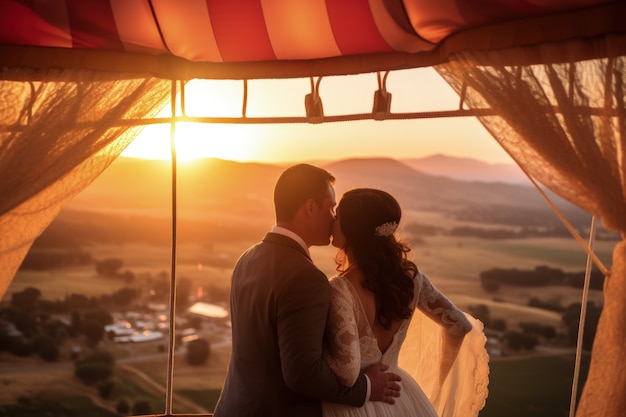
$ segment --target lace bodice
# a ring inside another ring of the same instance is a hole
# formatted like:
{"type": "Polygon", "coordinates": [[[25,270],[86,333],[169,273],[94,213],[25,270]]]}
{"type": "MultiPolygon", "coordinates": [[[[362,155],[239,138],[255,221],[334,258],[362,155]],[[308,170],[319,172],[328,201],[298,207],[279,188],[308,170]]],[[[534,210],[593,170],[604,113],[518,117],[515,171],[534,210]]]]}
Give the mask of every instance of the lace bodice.
{"type": "MultiPolygon", "coordinates": [[[[400,349],[406,337],[410,319],[404,320],[387,349],[383,353],[379,347],[375,335],[368,321],[360,299],[351,282],[343,276],[338,276],[331,279],[331,304],[327,329],[329,345],[324,358],[343,384],[349,386],[355,382],[361,370],[374,363],[380,362],[397,368],[400,349]]],[[[421,310],[424,314],[445,328],[446,332],[453,337],[461,337],[471,330],[472,326],[464,314],[439,291],[432,284],[423,274],[419,273],[414,282],[415,288],[412,308],[421,310]]]]}

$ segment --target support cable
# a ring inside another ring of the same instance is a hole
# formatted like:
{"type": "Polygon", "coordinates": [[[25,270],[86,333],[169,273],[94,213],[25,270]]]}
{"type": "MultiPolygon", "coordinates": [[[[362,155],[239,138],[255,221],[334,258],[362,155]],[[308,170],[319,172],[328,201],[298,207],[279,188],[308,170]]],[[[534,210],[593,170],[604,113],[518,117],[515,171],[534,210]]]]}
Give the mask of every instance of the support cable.
{"type": "Polygon", "coordinates": [[[461,111],[463,110],[467,93],[467,83],[465,77],[463,77],[463,79],[460,94],[459,93],[460,99],[458,108],[460,112],[461,111]]]}
{"type": "MultiPolygon", "coordinates": [[[[172,205],[171,244],[171,260],[169,314],[169,333],[168,354],[166,384],[165,401],[165,415],[168,416],[172,415],[173,396],[173,379],[175,340],[175,314],[176,292],[176,270],[177,236],[177,159],[175,143],[176,131],[176,121],[172,118],[170,133],[171,155],[171,189],[172,197],[171,201],[172,205]]],[[[172,80],[171,89],[171,108],[172,116],[176,115],[176,80],[172,80]]]]}
{"type": "MultiPolygon", "coordinates": [[[[576,398],[577,396],[581,357],[584,332],[584,326],[586,319],[587,303],[589,290],[592,265],[592,259],[588,254],[587,258],[584,283],[581,304],[576,351],[574,372],[572,386],[569,414],[570,417],[574,417],[576,408],[576,398]]],[[[592,249],[594,243],[596,227],[596,216],[592,216],[590,233],[588,246],[592,249]]]]}
{"type": "MultiPolygon", "coordinates": [[[[609,269],[607,268],[588,245],[577,232],[571,224],[563,215],[537,183],[531,175],[518,163],[518,167],[525,173],[531,182],[550,207],[577,242],[578,242],[605,277],[607,277],[610,273],[609,269]]],[[[518,161],[511,155],[516,162],[518,161]]]]}
{"type": "MultiPolygon", "coordinates": [[[[181,108],[181,112],[182,116],[186,116],[186,105],[185,107],[186,101],[185,94],[186,90],[185,89],[186,85],[186,81],[182,80],[179,80],[180,86],[181,108]]],[[[174,116],[174,112],[173,111],[172,116],[174,116]]]]}
{"type": "Polygon", "coordinates": [[[246,118],[247,111],[248,95],[248,80],[244,78],[243,83],[243,92],[242,113],[242,118],[246,118]]]}

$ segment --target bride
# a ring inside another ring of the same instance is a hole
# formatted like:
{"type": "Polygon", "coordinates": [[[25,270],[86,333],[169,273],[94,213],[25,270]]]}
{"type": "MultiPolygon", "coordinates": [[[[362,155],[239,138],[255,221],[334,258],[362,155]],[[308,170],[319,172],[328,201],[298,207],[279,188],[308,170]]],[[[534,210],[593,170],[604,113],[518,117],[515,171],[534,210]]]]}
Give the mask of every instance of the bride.
{"type": "Polygon", "coordinates": [[[337,218],[333,227],[333,245],[340,250],[336,259],[339,275],[331,279],[331,308],[327,326],[328,344],[325,359],[342,383],[349,386],[355,382],[360,370],[372,364],[381,362],[389,367],[389,371],[401,376],[401,394],[394,404],[369,401],[359,408],[339,404],[323,403],[323,415],[327,417],[400,416],[438,417],[447,416],[476,416],[484,404],[487,393],[488,371],[485,341],[481,323],[465,314],[436,289],[428,279],[407,256],[410,249],[394,236],[401,217],[401,210],[397,201],[389,194],[381,190],[362,188],[345,192],[337,208],[337,218]]]}

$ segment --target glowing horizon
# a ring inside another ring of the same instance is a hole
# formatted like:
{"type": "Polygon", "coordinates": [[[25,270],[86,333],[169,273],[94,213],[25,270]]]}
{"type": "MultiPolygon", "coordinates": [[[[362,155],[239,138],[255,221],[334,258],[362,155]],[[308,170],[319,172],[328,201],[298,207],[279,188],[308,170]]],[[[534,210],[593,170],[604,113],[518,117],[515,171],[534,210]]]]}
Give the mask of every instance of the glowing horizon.
{"type": "MultiPolygon", "coordinates": [[[[435,154],[475,159],[490,163],[513,163],[510,157],[489,134],[475,117],[376,121],[371,120],[309,124],[218,124],[184,123],[176,125],[177,160],[185,161],[197,158],[215,158],[246,162],[278,163],[311,160],[330,160],[366,157],[419,158],[435,154]]],[[[392,95],[392,113],[449,110],[458,108],[458,97],[433,69],[420,69],[393,72],[388,76],[387,89],[392,95]]],[[[311,89],[309,79],[291,79],[287,80],[253,80],[248,83],[247,117],[304,116],[304,97],[311,89]]],[[[375,74],[322,78],[320,90],[325,115],[369,113],[371,109],[374,91],[379,88],[375,74]]],[[[189,83],[186,92],[186,114],[194,116],[241,117],[243,90],[241,82],[194,80],[189,83]]],[[[122,153],[123,157],[170,160],[170,125],[149,125],[122,153]]],[[[170,109],[167,105],[159,116],[170,116],[170,109]]]]}

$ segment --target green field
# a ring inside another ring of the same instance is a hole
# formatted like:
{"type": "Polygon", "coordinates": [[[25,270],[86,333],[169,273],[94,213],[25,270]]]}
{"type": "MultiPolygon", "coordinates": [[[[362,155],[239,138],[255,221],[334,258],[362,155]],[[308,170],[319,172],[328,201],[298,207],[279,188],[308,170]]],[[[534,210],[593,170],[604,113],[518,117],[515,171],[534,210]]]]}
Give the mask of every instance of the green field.
{"type": "MultiPolygon", "coordinates": [[[[569,412],[575,360],[573,356],[553,356],[527,359],[494,361],[490,365],[490,372],[489,395],[485,407],[480,413],[480,417],[567,417],[569,412]]],[[[582,356],[578,394],[580,394],[588,370],[590,355],[582,356]]]]}
{"type": "MultiPolygon", "coordinates": [[[[540,322],[556,327],[562,333],[560,314],[526,306],[529,298],[536,297],[565,306],[581,299],[582,291],[576,288],[559,286],[533,287],[504,287],[494,294],[485,292],[480,285],[479,275],[481,271],[496,268],[533,269],[540,264],[569,271],[581,271],[585,268],[586,254],[574,239],[532,239],[499,241],[445,236],[432,236],[413,246],[411,254],[420,268],[432,282],[463,309],[480,304],[488,305],[492,318],[504,318],[511,329],[520,321],[540,322]]],[[[516,357],[494,360],[490,364],[489,398],[479,417],[556,417],[568,415],[574,363],[572,356],[552,356],[548,357],[516,357]]],[[[46,299],[61,299],[69,293],[78,293],[90,296],[111,293],[124,285],[123,282],[98,277],[92,265],[51,271],[19,271],[3,300],[10,301],[11,294],[30,286],[38,288],[46,299]]],[[[210,248],[180,242],[177,270],[178,276],[191,279],[194,285],[213,286],[227,290],[231,268],[211,260],[220,259],[235,260],[253,241],[214,243],[210,248]]],[[[230,350],[224,348],[213,351],[209,365],[202,368],[190,368],[182,365],[185,361],[178,361],[174,382],[177,392],[209,410],[213,407],[226,371],[230,350]]],[[[136,273],[156,275],[169,270],[170,249],[145,245],[110,245],[93,245],[86,248],[96,260],[114,256],[124,261],[124,268],[136,273]]],[[[335,275],[334,247],[312,248],[312,257],[328,276],[335,275]]],[[[596,253],[609,268],[614,242],[596,242],[596,253]]],[[[136,365],[156,381],[163,381],[162,369],[154,376],[154,368],[149,363],[136,365]]],[[[602,304],[602,291],[591,291],[590,300],[602,304]]],[[[583,364],[582,380],[588,365],[588,355],[583,364]]]]}
{"type": "MultiPolygon", "coordinates": [[[[570,268],[574,265],[579,265],[582,269],[586,260],[586,255],[583,250],[575,241],[567,239],[544,239],[544,244],[538,244],[537,240],[527,242],[526,240],[494,243],[488,248],[494,252],[525,259],[531,259],[535,261],[558,265],[564,268],[570,268]]],[[[612,254],[605,242],[600,242],[597,244],[601,249],[594,251],[601,261],[605,264],[611,264],[612,254]]]]}

